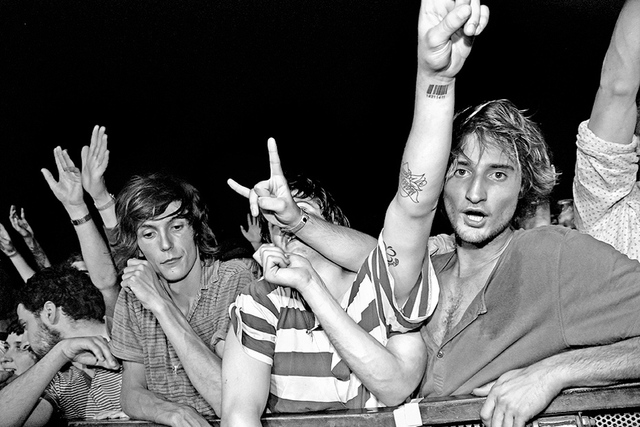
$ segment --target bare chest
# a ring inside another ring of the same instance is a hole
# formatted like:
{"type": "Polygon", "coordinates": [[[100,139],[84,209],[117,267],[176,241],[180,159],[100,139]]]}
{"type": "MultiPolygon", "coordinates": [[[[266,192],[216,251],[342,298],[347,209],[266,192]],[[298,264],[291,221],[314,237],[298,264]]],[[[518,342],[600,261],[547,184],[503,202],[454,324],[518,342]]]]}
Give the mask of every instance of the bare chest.
{"type": "Polygon", "coordinates": [[[487,270],[465,278],[460,278],[450,274],[444,274],[439,277],[440,281],[441,291],[439,302],[436,310],[427,325],[427,329],[435,341],[436,344],[440,345],[448,334],[458,325],[469,306],[475,298],[478,293],[484,286],[489,277],[491,270],[487,270]]]}

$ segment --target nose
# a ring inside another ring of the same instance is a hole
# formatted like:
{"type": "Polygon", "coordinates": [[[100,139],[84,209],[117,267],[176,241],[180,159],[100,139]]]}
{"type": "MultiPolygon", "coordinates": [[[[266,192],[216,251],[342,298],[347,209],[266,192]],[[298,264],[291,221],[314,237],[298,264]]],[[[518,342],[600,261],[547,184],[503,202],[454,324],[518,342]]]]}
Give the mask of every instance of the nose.
{"type": "Polygon", "coordinates": [[[160,249],[164,252],[168,251],[173,248],[173,243],[170,234],[166,233],[162,233],[161,236],[160,245],[160,249]]]}
{"type": "Polygon", "coordinates": [[[482,176],[476,174],[470,182],[465,196],[472,203],[476,204],[482,201],[486,200],[486,189],[484,179],[482,176]]]}

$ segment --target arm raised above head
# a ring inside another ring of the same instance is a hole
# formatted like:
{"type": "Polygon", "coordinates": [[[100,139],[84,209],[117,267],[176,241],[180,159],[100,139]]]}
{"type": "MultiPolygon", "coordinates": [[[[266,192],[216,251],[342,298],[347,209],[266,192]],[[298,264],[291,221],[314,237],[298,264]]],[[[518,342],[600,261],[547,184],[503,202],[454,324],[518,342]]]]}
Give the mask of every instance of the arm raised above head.
{"type": "Polygon", "coordinates": [[[620,12],[602,66],[600,82],[593,106],[589,123],[589,127],[598,137],[607,141],[628,144],[631,140],[636,124],[638,112],[636,102],[640,81],[640,0],[626,0],[620,12]]]}
{"type": "Polygon", "coordinates": [[[462,1],[422,0],[418,25],[418,62],[413,123],[403,154],[400,168],[398,189],[386,212],[383,235],[391,272],[396,280],[396,297],[400,303],[405,299],[416,282],[428,254],[427,245],[439,198],[444,182],[451,144],[455,93],[455,79],[470,53],[474,37],[484,30],[488,22],[488,9],[477,1],[462,1]]]}

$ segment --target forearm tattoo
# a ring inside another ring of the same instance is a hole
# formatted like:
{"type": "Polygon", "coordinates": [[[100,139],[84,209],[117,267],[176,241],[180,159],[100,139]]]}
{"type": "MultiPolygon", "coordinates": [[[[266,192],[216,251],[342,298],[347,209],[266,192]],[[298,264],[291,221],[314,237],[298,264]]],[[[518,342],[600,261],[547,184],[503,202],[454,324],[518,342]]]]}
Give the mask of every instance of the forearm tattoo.
{"type": "Polygon", "coordinates": [[[42,248],[36,240],[34,239],[32,244],[28,245],[30,249],[39,268],[46,268],[52,266],[47,256],[42,248]]]}
{"type": "Polygon", "coordinates": [[[397,258],[397,254],[395,250],[390,246],[387,246],[386,249],[387,262],[390,267],[396,267],[399,263],[399,259],[397,258]]]}
{"type": "Polygon", "coordinates": [[[429,98],[441,99],[445,97],[447,94],[448,89],[449,85],[438,85],[430,84],[427,89],[426,92],[426,96],[429,98]]]}
{"type": "Polygon", "coordinates": [[[401,170],[400,183],[401,196],[410,198],[415,203],[419,203],[418,196],[419,194],[427,184],[427,181],[424,175],[413,175],[407,162],[405,162],[402,166],[401,170]]]}

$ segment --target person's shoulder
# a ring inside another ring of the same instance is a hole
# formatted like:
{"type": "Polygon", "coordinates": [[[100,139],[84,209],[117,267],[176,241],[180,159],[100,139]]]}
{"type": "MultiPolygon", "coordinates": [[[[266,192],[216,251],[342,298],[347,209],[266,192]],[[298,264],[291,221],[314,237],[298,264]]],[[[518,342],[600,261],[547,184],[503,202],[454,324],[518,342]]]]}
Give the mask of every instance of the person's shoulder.
{"type": "Polygon", "coordinates": [[[229,260],[221,261],[215,261],[219,263],[219,271],[222,273],[235,274],[243,272],[248,271],[256,275],[259,268],[259,266],[256,261],[250,258],[234,258],[229,260]]]}

